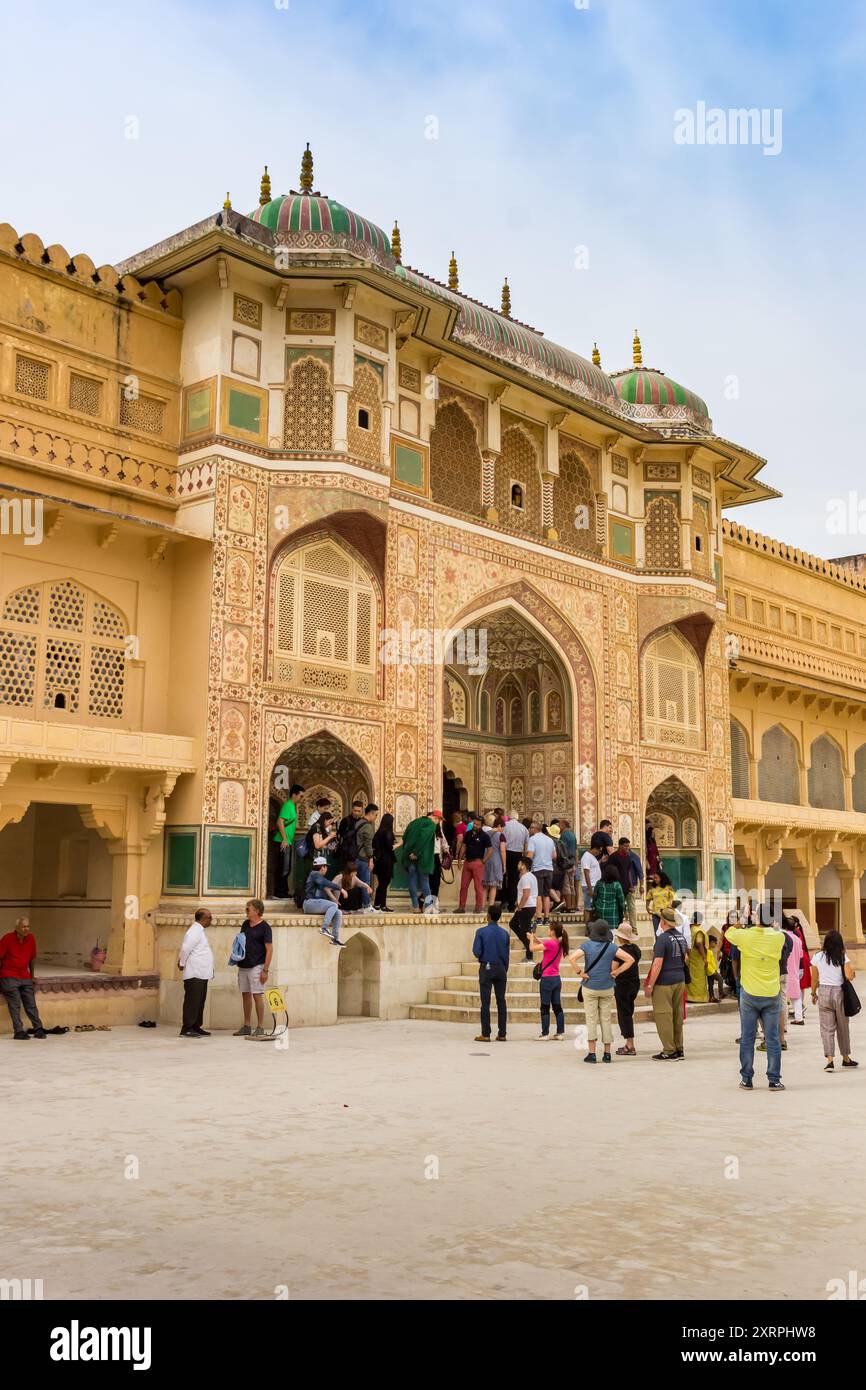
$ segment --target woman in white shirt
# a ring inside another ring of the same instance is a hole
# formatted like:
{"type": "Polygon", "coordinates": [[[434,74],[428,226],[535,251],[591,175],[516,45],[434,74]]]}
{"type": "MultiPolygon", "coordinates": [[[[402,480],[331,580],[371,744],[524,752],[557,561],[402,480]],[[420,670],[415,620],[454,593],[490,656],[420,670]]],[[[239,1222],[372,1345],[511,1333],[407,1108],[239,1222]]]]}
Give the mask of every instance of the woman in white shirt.
{"type": "Polygon", "coordinates": [[[819,1023],[826,1061],[825,1072],[833,1072],[836,1039],[841,1053],[843,1067],[855,1067],[859,1064],[850,1057],[850,1037],[849,1020],[844,1011],[842,986],[843,976],[852,981],[856,973],[845,951],[844,941],[839,931],[830,931],[823,937],[822,950],[811,958],[811,988],[813,1005],[817,1002],[819,1013],[819,1023]]]}

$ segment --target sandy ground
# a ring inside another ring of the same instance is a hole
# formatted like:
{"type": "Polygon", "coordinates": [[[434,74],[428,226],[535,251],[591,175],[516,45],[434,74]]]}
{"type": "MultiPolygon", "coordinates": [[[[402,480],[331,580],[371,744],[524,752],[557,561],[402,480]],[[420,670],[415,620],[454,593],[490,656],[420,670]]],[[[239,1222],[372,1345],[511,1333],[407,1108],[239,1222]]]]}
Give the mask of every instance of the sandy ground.
{"type": "Polygon", "coordinates": [[[584,1285],[592,1298],[827,1298],[826,1281],[863,1270],[866,1217],[857,1193],[866,1153],[866,1052],[860,1070],[825,1076],[814,1010],[783,1056],[785,1094],[767,1091],[762,1053],[755,1092],[738,1090],[735,1013],[687,1024],[685,1062],[656,1063],[654,1029],[639,1027],[640,1057],[589,1068],[573,1044],[537,1043],[526,1025],[505,1044],[474,1044],[470,1028],[438,1023],[361,1021],[291,1032],[286,1050],[220,1035],[193,1043],[167,1029],[127,1029],[0,1045],[4,1082],[0,1277],[43,1278],[45,1298],[273,1298],[281,1285],[293,1299],[573,1299],[584,1285]]]}

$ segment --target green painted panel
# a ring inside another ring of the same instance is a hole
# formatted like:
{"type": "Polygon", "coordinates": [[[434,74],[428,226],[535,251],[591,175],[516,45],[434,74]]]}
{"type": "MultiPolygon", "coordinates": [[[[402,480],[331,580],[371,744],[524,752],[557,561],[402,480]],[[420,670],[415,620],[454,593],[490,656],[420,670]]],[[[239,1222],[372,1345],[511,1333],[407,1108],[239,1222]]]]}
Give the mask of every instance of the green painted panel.
{"type": "Polygon", "coordinates": [[[259,397],[233,387],[229,387],[229,422],[232,427],[252,433],[258,434],[260,430],[261,418],[261,402],[259,397]]]}
{"type": "Polygon", "coordinates": [[[424,488],[424,457],[421,451],[399,443],[395,447],[395,476],[396,480],[419,489],[424,488]]]}
{"type": "Polygon", "coordinates": [[[251,891],[250,879],[251,851],[251,834],[222,833],[215,831],[209,835],[208,845],[207,889],[211,892],[234,891],[246,892],[251,891]]]}
{"type": "Polygon", "coordinates": [[[714,856],[713,863],[713,887],[716,892],[729,893],[733,890],[733,864],[730,856],[714,856]]]}
{"type": "Polygon", "coordinates": [[[198,888],[198,855],[199,833],[198,828],[167,828],[165,834],[165,857],[164,888],[165,892],[196,892],[198,888]]]}
{"type": "Polygon", "coordinates": [[[668,874],[675,889],[685,890],[696,896],[700,867],[700,856],[694,853],[665,850],[661,853],[664,871],[668,874]]]}
{"type": "Polygon", "coordinates": [[[186,431],[188,435],[205,429],[209,426],[210,416],[211,387],[207,386],[188,393],[187,399],[186,431]]]}
{"type": "Polygon", "coordinates": [[[613,521],[611,527],[612,557],[618,559],[633,561],[633,533],[632,528],[613,521]]]}

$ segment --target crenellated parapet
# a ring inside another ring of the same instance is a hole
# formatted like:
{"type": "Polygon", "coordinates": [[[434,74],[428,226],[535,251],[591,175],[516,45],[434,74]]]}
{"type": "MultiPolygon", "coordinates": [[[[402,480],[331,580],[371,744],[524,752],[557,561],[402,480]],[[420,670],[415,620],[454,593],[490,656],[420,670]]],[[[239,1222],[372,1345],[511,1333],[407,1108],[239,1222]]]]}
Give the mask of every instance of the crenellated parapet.
{"type": "Polygon", "coordinates": [[[164,290],[156,280],[141,284],[133,274],[122,274],[112,265],[96,266],[90,257],[83,253],[71,256],[65,248],[58,244],[45,245],[39,237],[32,233],[19,234],[9,223],[0,224],[0,254],[46,269],[97,292],[108,295],[121,302],[156,310],[175,317],[180,317],[182,312],[182,297],[178,289],[164,290]]]}

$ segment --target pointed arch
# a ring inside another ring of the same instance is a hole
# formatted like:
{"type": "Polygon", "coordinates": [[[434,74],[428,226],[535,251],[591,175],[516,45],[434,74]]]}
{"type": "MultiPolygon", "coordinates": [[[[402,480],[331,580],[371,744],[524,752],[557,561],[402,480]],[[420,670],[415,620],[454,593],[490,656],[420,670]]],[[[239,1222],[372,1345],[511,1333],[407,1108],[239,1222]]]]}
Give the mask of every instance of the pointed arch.
{"type": "Polygon", "coordinates": [[[761,742],[761,755],[758,767],[758,796],[760,800],[792,805],[800,805],[799,749],[794,736],[779,723],[764,732],[761,742]]]}
{"type": "Polygon", "coordinates": [[[807,780],[809,805],[816,808],[839,810],[845,810],[843,753],[840,747],[828,734],[824,733],[812,740],[810,751],[810,763],[807,780]]]}
{"type": "Polygon", "coordinates": [[[596,531],[596,496],[589,467],[574,450],[568,450],[561,455],[559,463],[559,474],[553,485],[553,522],[561,543],[569,549],[585,554],[596,555],[600,552],[596,531]]]}
{"type": "Polygon", "coordinates": [[[433,500],[474,516],[481,516],[483,512],[481,497],[482,465],[475,426],[469,415],[460,402],[451,398],[437,409],[435,423],[430,436],[430,471],[431,495],[433,500]]]}
{"type": "Polygon", "coordinates": [[[731,763],[732,775],[732,796],[741,799],[749,799],[751,795],[749,741],[747,733],[743,725],[732,716],[730,722],[731,763]]]}
{"type": "Polygon", "coordinates": [[[382,377],[376,367],[366,359],[356,357],[355,362],[353,388],[348,401],[348,447],[350,455],[376,463],[382,462],[382,377]]]}
{"type": "Polygon", "coordinates": [[[288,371],[284,399],[284,446],[287,450],[305,452],[331,452],[333,448],[333,394],[330,364],[319,355],[312,354],[295,359],[288,371]]]}
{"type": "Polygon", "coordinates": [[[41,719],[52,711],[114,721],[124,718],[128,623],[120,608],[97,591],[69,576],[21,586],[7,594],[0,610],[0,704],[31,710],[41,719]]]}
{"type": "MultiPolygon", "coordinates": [[[[590,652],[568,620],[528,581],[517,581],[487,593],[478,595],[448,620],[445,636],[446,642],[454,642],[458,633],[468,626],[483,627],[483,619],[510,608],[531,628],[535,629],[560,663],[564,684],[564,699],[572,718],[563,721],[563,733],[573,738],[575,826],[579,826],[581,835],[588,838],[596,827],[603,801],[602,770],[599,754],[599,682],[590,652]]],[[[437,720],[437,730],[441,730],[441,720],[437,720]]]]}
{"type": "Polygon", "coordinates": [[[271,575],[269,625],[269,667],[271,679],[291,687],[344,695],[352,693],[361,698],[375,699],[379,682],[377,635],[381,629],[382,598],[377,579],[358,552],[343,537],[321,530],[285,546],[274,558],[271,575]]]}
{"type": "Polygon", "coordinates": [[[496,463],[495,478],[495,503],[501,523],[507,527],[537,535],[542,535],[542,490],[538,446],[522,426],[515,423],[503,430],[500,456],[496,463]],[[516,506],[512,495],[515,487],[520,491],[520,505],[516,506]]]}
{"type": "Polygon", "coordinates": [[[674,625],[652,634],[644,644],[641,662],[641,691],[644,738],[648,741],[678,748],[696,749],[703,746],[703,669],[694,647],[674,625]]]}

